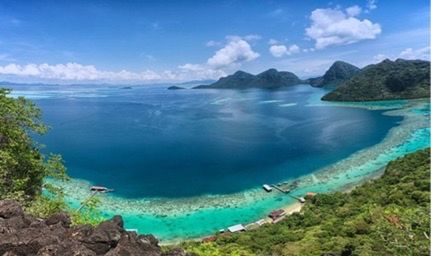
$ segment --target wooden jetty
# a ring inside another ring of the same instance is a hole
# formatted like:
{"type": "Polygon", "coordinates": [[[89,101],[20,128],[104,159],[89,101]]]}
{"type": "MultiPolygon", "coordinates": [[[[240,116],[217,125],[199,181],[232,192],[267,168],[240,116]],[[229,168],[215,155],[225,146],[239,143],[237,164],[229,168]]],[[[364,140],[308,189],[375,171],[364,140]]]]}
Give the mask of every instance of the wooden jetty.
{"type": "Polygon", "coordinates": [[[113,189],[109,189],[105,187],[101,186],[93,186],[91,187],[90,188],[91,194],[82,202],[80,206],[76,211],[77,212],[79,212],[97,193],[106,193],[114,191],[113,189]]]}
{"type": "Polygon", "coordinates": [[[290,190],[288,189],[284,189],[280,187],[279,186],[274,184],[273,186],[272,184],[272,187],[281,192],[286,194],[290,193],[290,190]]]}

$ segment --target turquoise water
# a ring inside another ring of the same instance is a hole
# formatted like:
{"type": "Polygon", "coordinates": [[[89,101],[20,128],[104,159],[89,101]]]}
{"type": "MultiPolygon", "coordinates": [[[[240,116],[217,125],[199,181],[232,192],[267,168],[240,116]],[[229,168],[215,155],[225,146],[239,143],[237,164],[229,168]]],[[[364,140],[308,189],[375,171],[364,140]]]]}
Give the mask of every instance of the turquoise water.
{"type": "Polygon", "coordinates": [[[198,90],[169,91],[164,88],[154,88],[105,91],[100,93],[105,97],[55,97],[35,100],[43,110],[45,120],[53,129],[49,134],[39,139],[51,151],[60,153],[66,161],[71,176],[115,189],[115,195],[125,198],[163,197],[167,198],[190,197],[208,194],[230,194],[260,186],[264,183],[274,183],[309,173],[340,160],[359,150],[370,146],[382,140],[389,130],[401,121],[402,117],[382,115],[382,110],[370,111],[364,109],[326,106],[305,107],[306,99],[317,90],[305,85],[278,92],[256,90],[244,91],[214,91],[198,90]]]}
{"type": "Polygon", "coordinates": [[[24,95],[35,100],[43,110],[45,119],[53,128],[46,138],[37,138],[47,145],[47,150],[64,155],[71,176],[78,179],[64,185],[71,204],[75,205],[88,195],[88,185],[99,184],[115,188],[115,193],[102,197],[104,215],[122,214],[127,227],[137,229],[141,233],[154,233],[165,242],[207,235],[233,224],[254,222],[274,209],[294,202],[291,198],[276,193],[266,194],[260,188],[261,184],[296,180],[300,186],[292,193],[299,196],[309,191],[322,192],[344,189],[371,177],[389,161],[410,152],[429,146],[429,104],[425,101],[399,101],[353,104],[334,104],[319,101],[323,91],[304,85],[277,92],[253,90],[247,91],[232,91],[192,90],[168,91],[162,87],[148,87],[123,90],[118,87],[82,87],[16,88],[15,95],[24,95]]]}

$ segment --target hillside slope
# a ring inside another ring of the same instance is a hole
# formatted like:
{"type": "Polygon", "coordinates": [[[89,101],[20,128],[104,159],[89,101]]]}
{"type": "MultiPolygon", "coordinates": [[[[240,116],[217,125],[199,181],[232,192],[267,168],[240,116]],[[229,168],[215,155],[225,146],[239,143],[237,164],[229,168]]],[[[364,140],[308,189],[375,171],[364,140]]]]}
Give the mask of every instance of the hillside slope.
{"type": "Polygon", "coordinates": [[[194,89],[241,89],[254,88],[271,89],[275,89],[294,85],[303,83],[304,82],[294,74],[290,72],[282,71],[278,71],[275,69],[269,69],[257,75],[253,75],[243,71],[238,71],[231,75],[221,78],[217,81],[209,85],[202,85],[194,87],[194,89]]]}
{"type": "Polygon", "coordinates": [[[430,96],[430,61],[397,59],[396,61],[385,60],[380,63],[367,66],[359,73],[333,91],[325,95],[321,100],[334,101],[360,101],[383,100],[404,99],[425,98],[430,96]]]}
{"type": "Polygon", "coordinates": [[[331,66],[325,73],[322,77],[312,78],[307,80],[309,84],[315,87],[333,86],[337,86],[347,80],[353,77],[355,74],[359,73],[360,69],[353,65],[346,62],[340,61],[335,61],[331,66]]]}
{"type": "Polygon", "coordinates": [[[409,155],[389,163],[382,177],[359,186],[349,193],[320,194],[308,201],[300,213],[291,215],[284,220],[276,224],[264,226],[256,230],[225,236],[218,236],[216,242],[202,243],[195,243],[189,242],[182,245],[190,252],[194,252],[200,255],[429,255],[430,220],[429,216],[430,208],[430,181],[429,177],[430,155],[430,149],[425,149],[409,155]]]}

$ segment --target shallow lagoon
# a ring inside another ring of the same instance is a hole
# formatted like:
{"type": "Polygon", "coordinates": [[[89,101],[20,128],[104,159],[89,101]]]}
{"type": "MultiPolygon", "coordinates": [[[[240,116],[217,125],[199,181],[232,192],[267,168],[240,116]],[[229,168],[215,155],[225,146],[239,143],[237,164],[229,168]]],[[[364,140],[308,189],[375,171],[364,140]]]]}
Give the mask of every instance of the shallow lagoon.
{"type": "MultiPolygon", "coordinates": [[[[333,104],[318,101],[324,91],[304,85],[277,92],[253,90],[240,92],[236,91],[191,90],[169,91],[162,87],[147,87],[124,90],[118,87],[104,88],[54,88],[46,95],[43,88],[29,93],[43,110],[45,119],[54,129],[41,141],[48,146],[47,150],[63,154],[72,177],[81,179],[65,185],[71,203],[75,204],[87,195],[90,183],[113,187],[117,192],[103,198],[103,210],[106,215],[123,214],[128,228],[136,228],[143,233],[154,233],[164,241],[202,236],[233,224],[255,221],[272,210],[292,202],[291,198],[276,193],[266,194],[259,188],[261,184],[300,179],[299,186],[292,194],[300,195],[308,191],[323,192],[343,189],[373,176],[389,161],[404,154],[429,145],[429,131],[428,127],[429,105],[421,101],[404,101],[358,104],[333,104]]],[[[26,88],[21,88],[21,93],[25,94],[26,88]]]]}

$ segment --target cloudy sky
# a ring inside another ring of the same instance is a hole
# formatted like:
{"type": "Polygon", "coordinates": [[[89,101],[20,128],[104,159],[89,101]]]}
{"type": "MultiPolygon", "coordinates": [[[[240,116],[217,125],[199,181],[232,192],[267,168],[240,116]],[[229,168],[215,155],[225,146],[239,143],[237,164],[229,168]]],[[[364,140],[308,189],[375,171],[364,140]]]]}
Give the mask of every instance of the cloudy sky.
{"type": "Polygon", "coordinates": [[[240,69],[255,74],[270,68],[291,71],[304,78],[322,74],[336,60],[343,60],[361,67],[388,58],[429,59],[430,47],[429,0],[403,1],[399,0],[317,1],[242,1],[238,0],[198,1],[39,1],[1,0],[0,5],[0,80],[34,82],[77,83],[97,82],[120,83],[144,83],[167,82],[207,79],[215,79],[240,69]]]}

